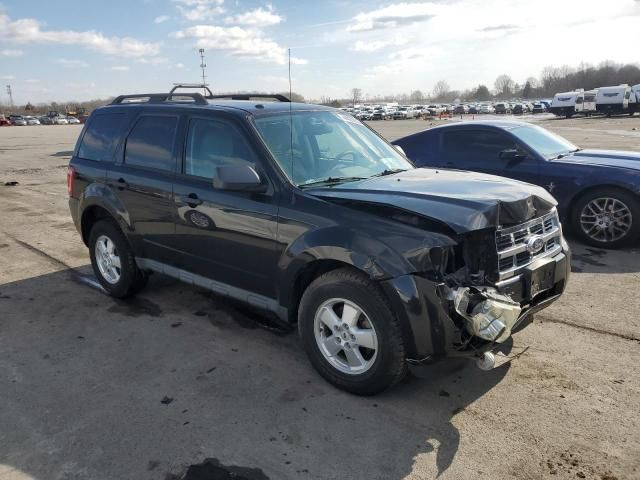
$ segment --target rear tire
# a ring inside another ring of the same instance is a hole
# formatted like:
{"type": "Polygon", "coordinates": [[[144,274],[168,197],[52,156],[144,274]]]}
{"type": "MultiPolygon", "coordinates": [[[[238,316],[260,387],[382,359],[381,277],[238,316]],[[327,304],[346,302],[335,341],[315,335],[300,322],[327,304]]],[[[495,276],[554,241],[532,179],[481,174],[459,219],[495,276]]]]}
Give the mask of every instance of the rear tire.
{"type": "Polygon", "coordinates": [[[134,295],[147,284],[148,274],[137,267],[133,253],[124,235],[120,229],[112,220],[100,220],[93,225],[89,238],[89,247],[92,266],[95,274],[102,287],[111,296],[118,298],[124,298],[134,295]]]}
{"type": "Polygon", "coordinates": [[[298,322],[299,332],[304,347],[314,368],[328,381],[339,388],[358,395],[373,395],[391,387],[397,383],[406,375],[407,369],[404,337],[401,325],[379,288],[363,274],[353,269],[344,268],[326,273],[312,282],[303,294],[299,309],[298,322]]]}
{"type": "Polygon", "coordinates": [[[637,198],[628,192],[618,189],[605,187],[590,191],[578,198],[573,207],[571,214],[571,224],[573,230],[583,242],[589,245],[601,248],[618,248],[632,244],[640,239],[640,203],[637,198]]]}

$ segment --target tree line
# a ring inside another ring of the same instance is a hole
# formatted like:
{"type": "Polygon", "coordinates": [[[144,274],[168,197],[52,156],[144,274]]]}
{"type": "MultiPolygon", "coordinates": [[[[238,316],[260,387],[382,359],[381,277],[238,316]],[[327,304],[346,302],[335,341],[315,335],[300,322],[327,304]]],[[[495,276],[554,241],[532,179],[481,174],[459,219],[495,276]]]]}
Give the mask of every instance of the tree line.
{"type": "MultiPolygon", "coordinates": [[[[351,89],[349,96],[337,101],[341,104],[368,102],[378,103],[389,102],[409,103],[444,102],[450,103],[459,100],[468,100],[483,101],[518,98],[529,99],[552,97],[556,93],[581,89],[589,90],[600,87],[622,84],[636,85],[640,83],[640,67],[636,64],[618,64],[611,61],[605,61],[596,66],[584,62],[575,67],[564,65],[560,67],[548,66],[543,69],[539,77],[529,77],[520,84],[507,74],[501,74],[495,80],[492,89],[482,84],[470,89],[462,90],[453,89],[445,80],[437,81],[430,93],[426,93],[420,90],[416,90],[410,93],[369,97],[358,88],[351,89]]],[[[336,101],[322,96],[321,103],[328,104],[336,101]]]]}

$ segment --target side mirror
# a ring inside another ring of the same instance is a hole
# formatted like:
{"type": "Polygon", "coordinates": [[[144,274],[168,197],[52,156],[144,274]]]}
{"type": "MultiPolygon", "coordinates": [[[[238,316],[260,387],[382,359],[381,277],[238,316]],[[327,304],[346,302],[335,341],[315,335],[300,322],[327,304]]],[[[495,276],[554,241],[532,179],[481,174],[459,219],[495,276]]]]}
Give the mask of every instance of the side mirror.
{"type": "Polygon", "coordinates": [[[517,162],[525,159],[527,156],[525,153],[517,149],[506,149],[498,153],[498,157],[503,160],[506,160],[510,162],[517,162]]]}
{"type": "Polygon", "coordinates": [[[228,165],[216,167],[216,174],[213,180],[213,187],[220,190],[254,192],[258,193],[267,191],[267,186],[262,181],[259,175],[251,165],[244,164],[238,165],[228,165]]]}
{"type": "Polygon", "coordinates": [[[401,154],[406,157],[406,154],[402,147],[398,145],[393,145],[396,150],[401,154]]]}

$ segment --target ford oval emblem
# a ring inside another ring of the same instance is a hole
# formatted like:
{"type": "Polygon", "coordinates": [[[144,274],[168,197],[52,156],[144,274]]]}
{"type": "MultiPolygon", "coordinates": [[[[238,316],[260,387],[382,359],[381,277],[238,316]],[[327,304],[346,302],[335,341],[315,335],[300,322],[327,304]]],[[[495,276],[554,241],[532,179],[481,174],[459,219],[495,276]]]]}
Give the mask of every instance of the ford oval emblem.
{"type": "Polygon", "coordinates": [[[533,235],[528,238],[526,242],[526,248],[528,252],[532,255],[539,253],[544,247],[544,240],[542,236],[538,235],[533,235]]]}

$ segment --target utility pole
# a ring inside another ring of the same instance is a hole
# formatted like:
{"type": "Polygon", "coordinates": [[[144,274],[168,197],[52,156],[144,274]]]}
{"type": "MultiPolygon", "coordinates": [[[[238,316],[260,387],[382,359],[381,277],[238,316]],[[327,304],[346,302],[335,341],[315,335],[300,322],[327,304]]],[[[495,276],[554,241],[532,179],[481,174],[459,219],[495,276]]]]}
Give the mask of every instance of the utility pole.
{"type": "Polygon", "coordinates": [[[205,50],[202,48],[200,48],[199,51],[201,62],[200,66],[202,70],[202,78],[203,92],[206,97],[207,94],[207,90],[203,87],[207,86],[206,79],[206,64],[204,54],[205,50]]]}
{"type": "Polygon", "coordinates": [[[10,107],[14,107],[14,101],[13,101],[11,85],[6,85],[6,89],[9,100],[10,107]]]}

